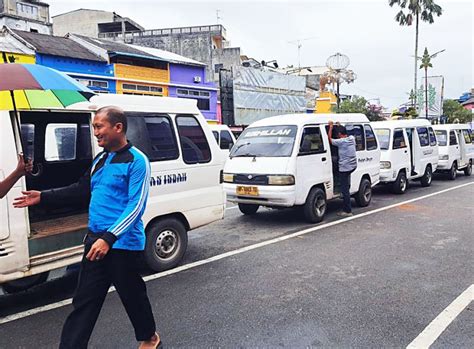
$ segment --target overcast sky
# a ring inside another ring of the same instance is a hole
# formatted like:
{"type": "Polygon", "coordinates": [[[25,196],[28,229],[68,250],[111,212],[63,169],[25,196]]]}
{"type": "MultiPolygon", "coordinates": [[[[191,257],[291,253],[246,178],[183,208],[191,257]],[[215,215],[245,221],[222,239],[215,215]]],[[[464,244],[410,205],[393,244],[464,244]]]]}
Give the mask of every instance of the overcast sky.
{"type": "MultiPolygon", "coordinates": [[[[114,1],[96,0],[49,0],[51,16],[80,8],[87,8],[114,11],[122,16],[129,17],[147,29],[153,29],[186,26],[215,24],[217,20],[216,10],[219,10],[219,22],[227,29],[227,38],[233,47],[240,47],[242,53],[260,60],[277,60],[280,66],[298,65],[298,46],[289,42],[301,39],[301,66],[325,65],[327,58],[337,52],[345,53],[351,59],[350,68],[359,76],[353,84],[341,85],[341,93],[356,94],[369,99],[379,98],[385,107],[393,108],[406,101],[413,84],[415,26],[401,27],[394,20],[397,8],[388,7],[388,0],[321,0],[301,1],[237,0],[202,1],[194,0],[183,1],[141,0],[118,0],[114,1]]],[[[474,87],[473,68],[474,49],[473,44],[473,32],[474,2],[470,0],[436,0],[443,9],[442,17],[435,17],[435,24],[420,24],[419,56],[427,46],[430,53],[447,49],[432,60],[434,68],[429,70],[429,75],[443,75],[445,79],[445,98],[455,98],[474,87]]],[[[423,77],[423,71],[419,70],[419,78],[423,77]]]]}

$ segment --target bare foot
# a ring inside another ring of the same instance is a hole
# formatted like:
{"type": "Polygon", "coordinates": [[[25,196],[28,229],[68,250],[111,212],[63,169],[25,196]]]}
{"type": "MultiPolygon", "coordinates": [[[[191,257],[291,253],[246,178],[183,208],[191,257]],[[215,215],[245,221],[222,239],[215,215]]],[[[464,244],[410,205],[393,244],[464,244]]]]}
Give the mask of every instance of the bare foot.
{"type": "Polygon", "coordinates": [[[157,348],[157,347],[160,342],[160,336],[155,331],[155,333],[149,340],[141,342],[139,349],[153,349],[157,348]]]}

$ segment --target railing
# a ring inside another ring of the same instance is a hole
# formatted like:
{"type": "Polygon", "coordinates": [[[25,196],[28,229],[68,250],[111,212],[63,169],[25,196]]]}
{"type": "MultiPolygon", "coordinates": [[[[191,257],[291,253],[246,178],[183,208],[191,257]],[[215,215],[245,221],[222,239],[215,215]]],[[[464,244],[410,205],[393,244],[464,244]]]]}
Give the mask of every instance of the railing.
{"type": "MultiPolygon", "coordinates": [[[[222,36],[225,38],[226,34],[225,28],[221,25],[212,25],[210,26],[196,26],[190,27],[170,28],[149,30],[129,32],[125,32],[125,38],[139,37],[158,36],[170,35],[181,34],[204,33],[218,32],[222,36]]],[[[118,38],[121,39],[123,38],[123,32],[110,32],[108,33],[99,33],[99,38],[112,39],[118,38]]]]}

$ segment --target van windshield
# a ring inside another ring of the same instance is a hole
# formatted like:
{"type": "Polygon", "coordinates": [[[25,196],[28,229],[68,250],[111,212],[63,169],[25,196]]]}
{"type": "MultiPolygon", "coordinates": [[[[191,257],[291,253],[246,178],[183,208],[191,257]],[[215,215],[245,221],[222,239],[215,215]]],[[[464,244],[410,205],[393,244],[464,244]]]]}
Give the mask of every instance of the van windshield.
{"type": "Polygon", "coordinates": [[[388,129],[376,129],[374,130],[377,137],[378,141],[380,145],[380,149],[383,150],[387,150],[389,149],[390,139],[390,130],[388,129]]]}
{"type": "Polygon", "coordinates": [[[229,157],[287,157],[291,155],[294,145],[297,128],[296,126],[280,126],[274,126],[256,127],[248,128],[241,134],[231,152],[229,157]]]}
{"type": "Polygon", "coordinates": [[[447,144],[447,131],[443,130],[435,130],[436,138],[439,146],[446,146],[447,144]]]}

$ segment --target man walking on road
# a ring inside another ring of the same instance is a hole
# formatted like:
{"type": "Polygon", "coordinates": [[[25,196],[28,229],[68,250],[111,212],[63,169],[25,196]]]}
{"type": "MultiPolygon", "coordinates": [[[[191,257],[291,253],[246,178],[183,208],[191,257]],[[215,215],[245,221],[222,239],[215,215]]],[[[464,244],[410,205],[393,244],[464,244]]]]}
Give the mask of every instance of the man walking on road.
{"type": "Polygon", "coordinates": [[[350,192],[350,185],[351,181],[350,179],[351,173],[357,168],[356,144],[355,139],[352,135],[348,136],[346,128],[344,126],[337,124],[336,127],[337,139],[332,139],[332,134],[334,125],[332,121],[329,121],[328,139],[330,143],[338,148],[338,165],[341,190],[343,197],[343,210],[337,214],[340,216],[345,217],[352,216],[352,212],[350,192]]]}
{"type": "Polygon", "coordinates": [[[66,320],[62,331],[60,348],[87,348],[88,343],[110,285],[114,285],[118,293],[135,330],[136,339],[141,342],[140,348],[158,348],[161,344],[160,336],[156,333],[155,323],[145,284],[139,273],[139,256],[145,245],[145,234],[142,218],[148,196],[150,176],[150,162],[143,153],[129,143],[126,138],[127,120],[122,110],[113,106],[101,108],[97,111],[93,121],[94,134],[104,151],[98,154],[92,163],[91,169],[78,182],[67,187],[42,191],[25,191],[23,197],[15,199],[14,207],[24,207],[39,204],[58,204],[89,199],[89,232],[84,239],[85,250],[81,265],[77,288],[73,300],[73,310],[66,320]]]}

